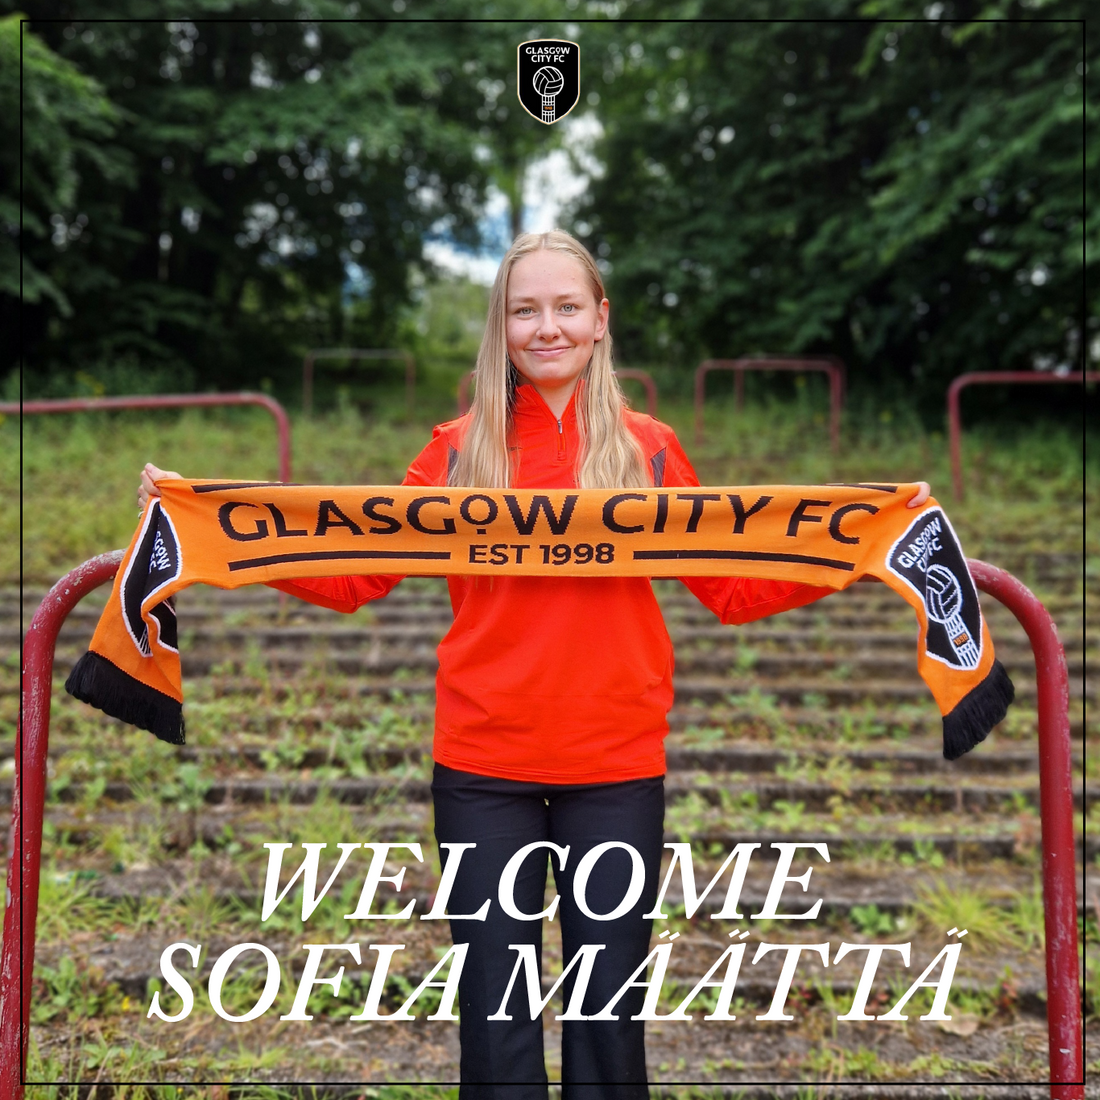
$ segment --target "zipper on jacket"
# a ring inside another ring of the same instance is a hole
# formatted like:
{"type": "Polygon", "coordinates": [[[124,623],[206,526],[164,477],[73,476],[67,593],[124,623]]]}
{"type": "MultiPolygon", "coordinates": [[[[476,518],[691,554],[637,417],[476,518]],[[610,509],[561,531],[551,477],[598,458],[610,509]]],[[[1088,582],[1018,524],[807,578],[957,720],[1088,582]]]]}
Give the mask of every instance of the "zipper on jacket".
{"type": "Polygon", "coordinates": [[[565,447],[562,420],[557,418],[558,436],[557,461],[565,461],[565,447]]]}

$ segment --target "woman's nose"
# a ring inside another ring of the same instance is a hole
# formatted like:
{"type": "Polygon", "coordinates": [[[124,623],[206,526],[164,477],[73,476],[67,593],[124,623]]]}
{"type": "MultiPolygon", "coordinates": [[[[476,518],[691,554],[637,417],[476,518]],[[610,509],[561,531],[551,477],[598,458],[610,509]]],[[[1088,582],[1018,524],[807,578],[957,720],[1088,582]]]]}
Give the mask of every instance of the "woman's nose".
{"type": "Polygon", "coordinates": [[[555,337],[560,331],[555,314],[553,310],[545,310],[540,313],[537,333],[540,337],[545,339],[555,337]]]}

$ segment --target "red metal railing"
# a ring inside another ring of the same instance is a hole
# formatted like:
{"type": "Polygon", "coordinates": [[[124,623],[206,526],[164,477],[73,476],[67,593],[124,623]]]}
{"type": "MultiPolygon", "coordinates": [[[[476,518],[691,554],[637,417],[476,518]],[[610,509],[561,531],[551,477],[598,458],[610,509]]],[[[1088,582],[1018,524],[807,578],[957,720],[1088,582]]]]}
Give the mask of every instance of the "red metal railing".
{"type": "Polygon", "coordinates": [[[823,372],[828,376],[830,403],[830,438],[833,451],[839,450],[841,414],[845,387],[845,368],[843,362],[835,357],[809,358],[756,358],[704,360],[696,370],[694,394],[695,416],[695,443],[702,443],[704,435],[704,404],[706,375],[714,371],[733,371],[735,375],[735,407],[740,411],[743,401],[743,375],[746,370],[758,371],[823,372]]]}
{"type": "Polygon", "coordinates": [[[21,704],[12,799],[11,852],[7,881],[7,903],[4,916],[2,951],[0,955],[0,1096],[5,1100],[18,1100],[22,1097],[27,1053],[39,882],[54,649],[60,628],[70,611],[87,593],[113,578],[123,558],[122,549],[89,560],[56,583],[37,609],[27,632],[23,649],[21,704]]]}
{"type": "Polygon", "coordinates": [[[462,375],[459,381],[457,391],[457,412],[460,417],[467,414],[471,406],[470,390],[475,374],[475,370],[469,370],[462,375]]]}
{"type": "Polygon", "coordinates": [[[619,379],[631,379],[641,382],[646,392],[646,411],[649,416],[656,417],[657,407],[657,390],[655,382],[649,373],[644,370],[636,368],[616,368],[614,372],[619,379]]]}
{"type": "Polygon", "coordinates": [[[1069,681],[1065,655],[1055,623],[1044,606],[1025,585],[1007,572],[983,562],[971,559],[968,564],[976,586],[1005,605],[1023,626],[1032,647],[1036,664],[1042,862],[1046,957],[1048,1038],[1051,1096],[1057,1100],[1080,1100],[1084,1099],[1083,1044],[1079,971],[1072,767],[1069,715],[1069,681]]]}
{"type": "Polygon", "coordinates": [[[278,431],[279,467],[279,479],[284,482],[291,481],[291,452],[289,419],[283,406],[273,398],[265,394],[242,392],[222,394],[189,394],[55,399],[5,403],[0,403],[0,413],[15,415],[78,412],[129,409],[156,409],[174,407],[207,407],[253,405],[265,408],[275,419],[278,431]]]}
{"type": "Polygon", "coordinates": [[[964,484],[962,470],[961,437],[960,394],[965,387],[977,384],[1012,383],[1034,384],[1071,383],[1082,385],[1100,381],[1100,372],[1073,372],[1061,375],[1035,371],[968,372],[955,378],[947,390],[947,414],[949,429],[953,487],[956,500],[962,500],[964,496],[964,484]]]}
{"type": "Polygon", "coordinates": [[[408,412],[412,412],[415,406],[415,393],[416,373],[415,360],[410,353],[395,349],[376,349],[339,348],[335,349],[315,349],[308,352],[303,363],[303,383],[302,398],[304,415],[308,416],[312,415],[313,399],[314,365],[317,359],[403,360],[405,364],[406,398],[408,412]]]}
{"type": "MultiPolygon", "coordinates": [[[[1068,671],[1054,621],[1039,600],[1013,575],[980,561],[970,560],[969,566],[978,588],[1004,603],[1022,624],[1031,643],[1036,661],[1043,889],[1046,944],[1047,1006],[1051,1095],[1054,1100],[1084,1100],[1072,783],[1068,671]]],[[[114,577],[124,552],[115,551],[87,561],[54,585],[35,613],[24,643],[22,695],[12,803],[12,845],[0,967],[0,1098],[22,1100],[28,1038],[44,808],[53,659],[57,637],[66,616],[85,594],[114,577]]]]}
{"type": "MultiPolygon", "coordinates": [[[[657,410],[657,389],[653,378],[645,370],[630,368],[617,368],[614,372],[618,378],[632,379],[641,382],[645,388],[646,394],[646,411],[648,415],[655,417],[657,410]]],[[[470,388],[472,384],[475,372],[471,370],[465,373],[461,378],[458,385],[457,402],[458,416],[466,415],[470,408],[470,388]]]]}

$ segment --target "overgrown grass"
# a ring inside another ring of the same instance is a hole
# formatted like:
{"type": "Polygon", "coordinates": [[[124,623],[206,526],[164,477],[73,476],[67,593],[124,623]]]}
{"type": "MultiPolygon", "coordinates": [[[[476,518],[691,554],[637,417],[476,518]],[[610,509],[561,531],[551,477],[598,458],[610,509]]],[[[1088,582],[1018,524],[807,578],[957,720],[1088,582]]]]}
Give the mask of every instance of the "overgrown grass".
{"type": "MultiPolygon", "coordinates": [[[[949,456],[942,432],[927,432],[916,419],[865,410],[848,414],[840,453],[830,452],[825,417],[810,402],[755,406],[738,415],[723,399],[708,403],[704,443],[694,446],[690,405],[664,403],[659,414],[677,430],[704,484],[734,484],[926,479],[946,504],[969,553],[997,557],[997,550],[1081,550],[1081,504],[1085,493],[1081,435],[1076,427],[1037,423],[1003,432],[984,427],[967,430],[964,449],[969,494],[964,503],[951,500],[949,456]]],[[[127,544],[136,518],[135,493],[141,466],[147,461],[197,477],[276,478],[277,439],[271,418],[261,410],[189,410],[178,413],[94,413],[2,420],[0,438],[0,579],[18,578],[20,545],[24,578],[47,583],[95,553],[127,544]]],[[[299,481],[354,484],[394,484],[430,436],[431,420],[372,418],[349,408],[307,421],[300,417],[293,422],[293,477],[299,481]]]]}
{"type": "MultiPolygon", "coordinates": [[[[83,839],[48,823],[38,938],[43,947],[119,937],[249,938],[257,933],[256,897],[267,864],[261,841],[369,840],[402,815],[395,793],[383,792],[368,809],[354,809],[325,792],[309,807],[278,799],[226,825],[222,839],[199,839],[195,826],[210,779],[240,766],[212,750],[197,763],[177,762],[171,748],[59,705],[54,718],[69,751],[55,760],[51,797],[69,784],[83,839]],[[171,865],[186,866],[188,880],[171,894],[111,902],[93,895],[89,884],[111,872],[171,865]],[[127,781],[136,797],[109,821],[96,823],[93,812],[108,781],[127,781]],[[247,900],[229,898],[212,884],[236,878],[249,888],[247,900]]],[[[751,407],[741,416],[720,399],[708,406],[706,440],[694,446],[690,406],[664,402],[659,414],[677,430],[704,484],[928,479],[948,510],[969,554],[998,563],[1037,551],[1082,551],[1081,502],[1086,497],[1079,436],[1074,428],[1037,424],[1006,433],[968,428],[964,452],[969,495],[961,504],[952,501],[946,440],[904,416],[868,410],[848,414],[841,454],[829,451],[826,420],[813,401],[751,407]]],[[[22,481],[19,421],[0,422],[0,580],[19,577],[17,493],[23,491],[22,542],[24,578],[46,584],[95,553],[126,544],[134,528],[137,473],[147,459],[193,476],[276,477],[275,428],[262,411],[232,411],[27,418],[22,434],[22,481]]],[[[201,687],[188,701],[194,744],[208,750],[258,744],[270,775],[295,773],[308,743],[328,753],[313,778],[370,775],[363,750],[419,746],[428,736],[423,720],[409,718],[398,703],[363,714],[363,700],[344,696],[341,677],[319,669],[275,690],[260,651],[243,649],[237,663],[257,681],[259,696],[224,697],[201,687]]],[[[142,1081],[262,1076],[287,1054],[280,1046],[246,1045],[188,1054],[151,1045],[138,1032],[148,1002],[126,997],[78,954],[41,967],[34,1002],[44,1049],[32,1045],[30,1079],[142,1081]]],[[[668,827],[680,839],[691,840],[719,822],[725,829],[834,837],[842,857],[880,869],[884,879],[899,864],[937,873],[945,864],[921,813],[888,829],[883,812],[850,804],[844,794],[857,779],[841,755],[791,759],[779,771],[789,781],[830,783],[837,793],[827,812],[813,812],[793,797],[762,808],[754,791],[728,793],[717,807],[694,792],[669,806],[668,827]]],[[[430,436],[431,420],[377,419],[346,409],[308,422],[295,418],[294,480],[327,483],[393,483],[430,436]]],[[[909,927],[940,938],[951,925],[969,928],[968,949],[1033,954],[1042,947],[1042,900],[1033,890],[1005,908],[978,887],[950,892],[943,885],[925,890],[911,912],[895,916],[870,903],[831,923],[867,936],[910,936],[909,927]]],[[[776,697],[754,686],[684,739],[705,745],[728,737],[721,712],[731,706],[745,716],[739,732],[796,749],[815,733],[789,724],[776,697]]],[[[342,941],[355,884],[344,884],[322,903],[306,926],[293,914],[294,896],[264,930],[342,941]]],[[[908,725],[936,714],[930,705],[898,704],[889,723],[875,710],[845,712],[835,735],[844,744],[909,736],[908,725]]],[[[875,1052],[818,1053],[812,1067],[826,1079],[891,1078],[901,1069],[879,1064],[875,1052]]],[[[975,838],[1003,827],[995,818],[937,814],[933,828],[975,838]]],[[[188,1087],[132,1084],[119,1090],[133,1099],[195,1095],[188,1087]]],[[[917,1061],[905,1073],[937,1078],[957,1071],[956,1063],[917,1061]]],[[[28,1086],[28,1098],[77,1097],[67,1085],[28,1086]]],[[[763,653],[746,647],[731,660],[748,679],[763,653]]],[[[374,1100],[405,1100],[413,1091],[379,1085],[363,1091],[374,1100]]],[[[337,1016],[362,1005],[362,985],[350,982],[337,1016]]],[[[276,1098],[286,1093],[258,1085],[232,1095],[276,1098]]],[[[243,979],[234,990],[246,1005],[253,988],[243,979]]],[[[454,1094],[425,1087],[416,1097],[454,1094]]]]}

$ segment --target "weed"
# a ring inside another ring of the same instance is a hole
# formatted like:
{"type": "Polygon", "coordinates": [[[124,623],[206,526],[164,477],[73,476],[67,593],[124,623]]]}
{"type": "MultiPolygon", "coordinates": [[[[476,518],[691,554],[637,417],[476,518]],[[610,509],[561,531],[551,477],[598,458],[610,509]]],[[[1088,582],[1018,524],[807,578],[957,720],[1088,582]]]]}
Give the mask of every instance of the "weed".
{"type": "Polygon", "coordinates": [[[695,745],[706,746],[725,741],[728,735],[726,729],[718,725],[698,726],[691,725],[685,728],[682,739],[685,745],[695,745]]]}
{"type": "Polygon", "coordinates": [[[326,730],[330,735],[328,747],[328,759],[337,766],[339,771],[360,778],[371,773],[364,757],[367,750],[377,746],[376,727],[371,723],[351,729],[330,725],[326,730]]]}
{"type": "Polygon", "coordinates": [[[207,793],[213,785],[213,779],[203,774],[200,764],[188,762],[180,764],[168,772],[168,778],[160,784],[157,793],[163,803],[172,804],[184,817],[186,827],[184,835],[176,837],[176,846],[189,849],[195,845],[198,837],[198,815],[205,805],[207,793]]]}
{"type": "MultiPolygon", "coordinates": [[[[403,1004],[414,991],[418,982],[412,981],[401,973],[389,975],[386,985],[392,999],[396,1000],[398,1004],[403,1004]]],[[[435,988],[429,988],[424,991],[410,1011],[419,1016],[430,1014],[438,1010],[442,997],[442,990],[435,988]]]]}
{"type": "Polygon", "coordinates": [[[687,842],[700,832],[711,812],[710,807],[704,798],[697,791],[688,791],[684,796],[671,803],[666,809],[665,822],[666,829],[681,842],[687,842]]]}
{"type": "Polygon", "coordinates": [[[758,652],[745,644],[738,647],[736,656],[732,671],[734,675],[745,675],[752,671],[756,664],[758,659],[758,652]]]}
{"type": "Polygon", "coordinates": [[[220,932],[234,914],[234,906],[229,900],[218,897],[212,887],[204,883],[191,882],[182,892],[181,901],[173,915],[190,940],[200,943],[204,942],[216,931],[220,932]]]}
{"type": "Polygon", "coordinates": [[[94,813],[101,802],[107,787],[108,781],[106,775],[100,774],[89,779],[83,786],[80,792],[79,806],[87,813],[94,813]]]}
{"type": "MultiPolygon", "coordinates": [[[[266,960],[261,962],[259,953],[254,950],[240,955],[234,960],[221,985],[220,998],[223,1011],[232,1016],[241,1016],[252,1010],[260,1000],[267,981],[268,967],[266,960]]],[[[268,1010],[273,1012],[288,990],[293,990],[296,985],[285,961],[280,963],[280,996],[276,998],[274,1007],[268,1010]]],[[[204,984],[197,999],[205,1000],[204,1011],[214,1012],[209,1000],[209,988],[204,984]]]]}
{"type": "Polygon", "coordinates": [[[775,772],[776,776],[789,782],[810,780],[815,770],[813,763],[809,758],[801,758],[794,752],[788,752],[783,761],[776,766],[775,772]]]}
{"type": "Polygon", "coordinates": [[[1013,1016],[1016,1012],[1019,994],[1018,986],[1014,979],[1011,967],[1007,965],[993,993],[993,1005],[998,1014],[1005,1016],[1013,1016]]]}
{"type": "Polygon", "coordinates": [[[865,906],[853,905],[850,910],[851,920],[863,935],[875,935],[891,933],[895,928],[894,918],[888,913],[881,911],[876,904],[870,904],[865,906]]]}
{"type": "Polygon", "coordinates": [[[725,698],[725,703],[730,707],[746,713],[751,717],[772,721],[778,723],[782,715],[775,695],[764,692],[759,686],[754,684],[747,692],[728,694],[725,698]]]}
{"type": "Polygon", "coordinates": [[[839,714],[839,727],[838,732],[841,741],[845,743],[854,743],[877,739],[886,735],[888,726],[873,712],[865,714],[861,714],[845,711],[839,714]]]}
{"type": "MultiPolygon", "coordinates": [[[[227,1056],[224,1069],[235,1076],[246,1075],[253,1072],[276,1067],[294,1056],[285,1048],[276,1045],[259,1050],[251,1050],[239,1041],[235,1052],[227,1056]]],[[[269,1095],[280,1096],[279,1090],[270,1089],[269,1095]]]]}
{"type": "Polygon", "coordinates": [[[847,861],[878,864],[891,864],[898,859],[897,851],[893,842],[889,840],[883,840],[878,842],[863,842],[849,841],[844,844],[842,850],[842,858],[847,861]]]}
{"type": "Polygon", "coordinates": [[[113,824],[100,829],[98,836],[98,848],[113,861],[112,871],[120,872],[130,869],[137,870],[148,868],[160,855],[164,847],[164,831],[158,817],[151,821],[134,813],[124,824],[113,824]]]}
{"type": "Polygon", "coordinates": [[[777,824],[782,831],[791,832],[798,830],[805,818],[805,803],[801,801],[795,802],[778,798],[772,803],[771,808],[773,814],[777,820],[777,824]]]}
{"type": "Polygon", "coordinates": [[[189,762],[180,764],[171,771],[168,776],[160,785],[158,794],[163,802],[173,804],[181,812],[196,812],[205,805],[205,798],[213,783],[212,779],[204,775],[199,764],[189,762]]]}
{"type": "Polygon", "coordinates": [[[109,928],[112,918],[112,910],[109,902],[90,894],[88,880],[78,878],[77,872],[61,872],[52,867],[44,867],[40,876],[37,931],[37,937],[40,942],[67,942],[75,933],[87,931],[101,932],[109,928]]]}
{"type": "Polygon", "coordinates": [[[783,763],[777,766],[776,773],[778,777],[791,781],[800,781],[808,783],[824,783],[841,792],[847,792],[851,785],[855,773],[853,765],[847,757],[831,755],[823,761],[813,756],[800,757],[791,751],[783,763]]]}
{"type": "Polygon", "coordinates": [[[831,1036],[835,1039],[837,1034],[837,1017],[844,1014],[849,1006],[838,997],[830,981],[814,978],[813,987],[815,994],[821,1005],[822,1012],[818,1016],[823,1015],[829,1022],[831,1036]]]}
{"type": "Polygon", "coordinates": [[[35,986],[31,1003],[32,1023],[42,1024],[57,1017],[76,1017],[91,1018],[118,1012],[122,1002],[122,996],[116,984],[104,984],[102,972],[89,966],[84,960],[74,960],[70,955],[62,955],[56,967],[40,964],[35,967],[35,986]]]}
{"type": "MultiPolygon", "coordinates": [[[[909,1074],[917,1079],[926,1077],[934,1079],[938,1079],[950,1074],[955,1074],[969,1071],[971,1063],[956,1061],[945,1056],[938,1051],[934,1051],[929,1054],[918,1056],[908,1063],[909,1074]]],[[[946,1095],[950,1096],[953,1092],[958,1097],[956,1090],[948,1090],[946,1095]]]]}
{"type": "Polygon", "coordinates": [[[864,1048],[841,1048],[819,1047],[804,1058],[803,1065],[816,1076],[828,1081],[848,1080],[852,1079],[881,1080],[893,1075],[892,1068],[881,1060],[875,1051],[864,1048]]]}
{"type": "Polygon", "coordinates": [[[294,730],[287,728],[277,742],[269,748],[261,749],[259,756],[264,767],[269,771],[290,770],[297,770],[305,757],[308,746],[296,734],[294,730]]]}
{"type": "Polygon", "coordinates": [[[1045,912],[1040,879],[1036,877],[1029,892],[1022,892],[1016,898],[1009,912],[1009,919],[1019,935],[1022,944],[1025,949],[1037,948],[1042,949],[1045,944],[1045,912]]]}
{"type": "Polygon", "coordinates": [[[144,931],[153,929],[165,923],[165,911],[168,905],[168,899],[143,894],[142,896],[122,899],[118,902],[115,911],[115,930],[129,935],[140,934],[144,931]]]}
{"type": "Polygon", "coordinates": [[[850,789],[855,777],[855,771],[854,766],[848,757],[835,755],[829,757],[820,773],[820,780],[841,793],[847,793],[850,789]]]}
{"type": "Polygon", "coordinates": [[[1006,914],[987,892],[969,888],[962,881],[951,884],[941,881],[934,885],[923,884],[919,886],[913,908],[914,915],[933,935],[942,935],[951,927],[968,930],[968,944],[965,940],[963,945],[978,953],[987,953],[999,949],[1018,945],[1019,936],[1006,914]]]}
{"type": "Polygon", "coordinates": [[[898,858],[901,865],[909,867],[922,863],[934,868],[942,868],[945,864],[945,858],[936,845],[935,841],[925,838],[915,838],[913,842],[913,851],[909,853],[903,853],[898,858]]]}

